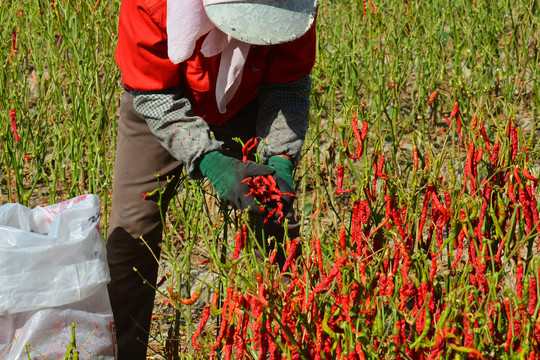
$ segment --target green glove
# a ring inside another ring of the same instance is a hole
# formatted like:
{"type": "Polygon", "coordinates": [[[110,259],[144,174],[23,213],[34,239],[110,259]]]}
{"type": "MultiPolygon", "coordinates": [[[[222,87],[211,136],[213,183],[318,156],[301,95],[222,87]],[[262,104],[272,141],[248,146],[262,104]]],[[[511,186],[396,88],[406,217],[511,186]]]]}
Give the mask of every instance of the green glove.
{"type": "MultiPolygon", "coordinates": [[[[273,176],[275,180],[278,187],[282,193],[287,193],[296,195],[294,188],[293,177],[292,173],[294,166],[290,161],[284,158],[277,156],[273,156],[269,158],[268,163],[269,167],[275,170],[276,173],[273,176]]],[[[282,196],[281,200],[283,204],[283,213],[286,214],[293,210],[292,208],[295,197],[286,195],[282,196]]],[[[276,219],[280,216],[276,213],[276,219]]]]}
{"type": "Polygon", "coordinates": [[[212,185],[216,190],[220,199],[229,203],[237,209],[243,210],[250,208],[250,213],[260,213],[260,208],[252,196],[244,196],[249,193],[249,187],[241,182],[248,177],[272,175],[276,172],[267,165],[249,162],[245,163],[237,159],[226,156],[217,151],[213,151],[204,155],[200,161],[198,167],[202,174],[207,177],[212,185]]]}
{"type": "Polygon", "coordinates": [[[276,156],[271,156],[268,161],[268,166],[275,170],[276,173],[274,177],[279,187],[279,183],[276,176],[280,178],[287,185],[288,189],[284,189],[280,187],[281,192],[291,193],[295,194],[294,188],[293,177],[292,173],[294,166],[290,161],[282,157],[276,156]]]}

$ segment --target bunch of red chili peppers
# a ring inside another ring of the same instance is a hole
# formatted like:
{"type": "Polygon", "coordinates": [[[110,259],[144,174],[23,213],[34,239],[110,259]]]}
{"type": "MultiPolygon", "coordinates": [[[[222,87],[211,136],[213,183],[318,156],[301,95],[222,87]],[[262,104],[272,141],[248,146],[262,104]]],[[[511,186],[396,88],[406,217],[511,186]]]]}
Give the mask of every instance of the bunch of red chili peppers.
{"type": "MultiPolygon", "coordinates": [[[[241,182],[244,183],[249,187],[250,191],[244,196],[253,196],[259,205],[261,214],[266,212],[264,220],[265,223],[275,217],[279,223],[284,216],[283,211],[283,204],[282,200],[283,196],[295,197],[295,195],[290,193],[282,193],[277,184],[273,176],[258,176],[254,177],[248,177],[241,182]]],[[[244,145],[242,150],[243,156],[243,161],[247,163],[249,154],[258,144],[258,138],[252,138],[244,145]]]]}

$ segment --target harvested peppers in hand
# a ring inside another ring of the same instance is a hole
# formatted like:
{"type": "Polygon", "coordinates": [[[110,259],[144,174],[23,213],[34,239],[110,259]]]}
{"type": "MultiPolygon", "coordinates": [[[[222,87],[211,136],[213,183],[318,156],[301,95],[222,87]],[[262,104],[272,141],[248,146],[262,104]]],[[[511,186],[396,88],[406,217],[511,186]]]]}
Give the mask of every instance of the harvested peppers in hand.
{"type": "Polygon", "coordinates": [[[284,196],[297,197],[291,193],[282,193],[277,184],[273,176],[270,175],[266,176],[249,177],[241,182],[248,186],[249,192],[244,196],[252,196],[259,205],[261,214],[269,208],[270,209],[265,216],[264,223],[276,216],[279,223],[284,216],[283,211],[283,206],[282,197],[284,196]]]}

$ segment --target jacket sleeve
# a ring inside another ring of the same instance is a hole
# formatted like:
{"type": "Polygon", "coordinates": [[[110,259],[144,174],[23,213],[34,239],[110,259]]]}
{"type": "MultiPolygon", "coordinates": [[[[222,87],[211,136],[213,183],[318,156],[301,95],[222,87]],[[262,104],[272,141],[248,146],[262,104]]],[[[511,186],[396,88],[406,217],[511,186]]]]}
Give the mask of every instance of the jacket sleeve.
{"type": "Polygon", "coordinates": [[[309,123],[311,81],[310,74],[315,63],[316,51],[316,28],[315,23],[308,32],[301,37],[291,42],[272,46],[269,52],[267,60],[267,68],[263,79],[264,83],[259,87],[259,111],[257,119],[257,135],[265,140],[259,146],[258,150],[264,162],[273,155],[287,155],[291,157],[295,166],[300,159],[302,147],[309,123]]]}
{"type": "Polygon", "coordinates": [[[285,83],[268,83],[262,84],[259,90],[259,108],[257,120],[257,135],[265,140],[259,144],[258,150],[261,155],[261,159],[266,162],[272,155],[287,155],[291,157],[295,166],[300,159],[302,148],[309,123],[311,80],[310,75],[306,75],[298,80],[285,83]]]}
{"type": "Polygon", "coordinates": [[[185,165],[188,175],[193,178],[201,177],[195,162],[203,155],[209,152],[221,149],[221,143],[213,138],[208,125],[201,117],[193,115],[190,102],[176,91],[148,92],[132,91],[134,98],[133,107],[147,122],[151,131],[157,138],[164,148],[168,150],[171,155],[185,165]]]}

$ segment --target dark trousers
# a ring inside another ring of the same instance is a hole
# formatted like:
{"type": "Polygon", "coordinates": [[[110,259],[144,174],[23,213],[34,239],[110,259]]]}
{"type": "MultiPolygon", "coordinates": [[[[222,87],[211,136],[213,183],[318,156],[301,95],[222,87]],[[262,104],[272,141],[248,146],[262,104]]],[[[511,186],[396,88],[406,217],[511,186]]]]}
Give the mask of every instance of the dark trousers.
{"type": "MultiPolygon", "coordinates": [[[[183,166],[167,152],[150,131],[145,121],[133,108],[133,97],[126,91],[121,98],[113,188],[113,202],[107,243],[108,259],[111,275],[111,281],[108,287],[117,331],[118,360],[142,360],[146,358],[147,344],[155,293],[151,286],[144,285],[141,275],[150,284],[156,284],[158,266],[150,250],[140,238],[142,237],[158,258],[160,254],[160,243],[162,235],[162,225],[158,203],[150,198],[144,199],[142,194],[153,191],[158,188],[158,184],[167,186],[162,199],[163,213],[166,209],[175,192],[183,166]],[[170,177],[175,179],[167,184],[166,179],[170,177]],[[142,275],[135,273],[134,268],[142,275]]],[[[248,105],[224,126],[212,128],[217,139],[225,142],[223,153],[227,155],[241,158],[241,146],[231,139],[238,136],[245,142],[255,136],[256,120],[256,101],[248,105]]],[[[277,240],[283,237],[283,229],[278,226],[274,228],[265,229],[265,234],[275,236],[277,240]]],[[[290,229],[289,234],[295,230],[290,229]]]]}

